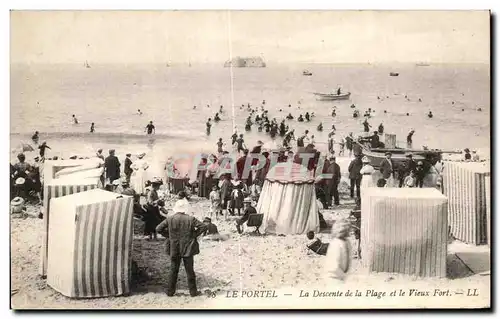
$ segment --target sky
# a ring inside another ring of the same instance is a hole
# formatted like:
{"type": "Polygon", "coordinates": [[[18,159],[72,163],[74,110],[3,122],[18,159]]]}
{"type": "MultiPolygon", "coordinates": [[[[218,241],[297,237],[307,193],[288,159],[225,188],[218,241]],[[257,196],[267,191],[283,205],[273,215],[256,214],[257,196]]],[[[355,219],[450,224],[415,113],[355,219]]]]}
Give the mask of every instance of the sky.
{"type": "Polygon", "coordinates": [[[91,63],[222,63],[234,56],[262,56],[267,63],[408,63],[418,62],[439,63],[490,63],[490,17],[488,11],[10,11],[10,47],[11,63],[83,63],[87,60],[91,63]]]}

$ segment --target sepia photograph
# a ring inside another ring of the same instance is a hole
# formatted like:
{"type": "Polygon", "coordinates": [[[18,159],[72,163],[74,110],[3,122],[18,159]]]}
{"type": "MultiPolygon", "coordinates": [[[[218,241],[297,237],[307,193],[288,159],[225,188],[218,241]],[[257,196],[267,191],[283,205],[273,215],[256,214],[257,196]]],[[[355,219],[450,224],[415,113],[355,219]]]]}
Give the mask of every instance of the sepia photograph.
{"type": "Polygon", "coordinates": [[[490,45],[492,16],[489,10],[434,11],[428,10],[161,10],[156,11],[84,10],[11,10],[9,16],[10,94],[10,308],[16,310],[39,309],[159,309],[246,309],[486,309],[491,307],[491,145],[492,119],[490,45]]]}

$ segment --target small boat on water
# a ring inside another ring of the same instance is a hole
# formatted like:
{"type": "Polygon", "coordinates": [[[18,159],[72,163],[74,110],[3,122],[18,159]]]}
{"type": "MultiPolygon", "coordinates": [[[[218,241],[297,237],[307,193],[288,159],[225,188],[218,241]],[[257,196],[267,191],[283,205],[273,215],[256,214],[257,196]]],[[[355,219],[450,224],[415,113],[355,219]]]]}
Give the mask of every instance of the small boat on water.
{"type": "Polygon", "coordinates": [[[348,100],[350,97],[351,93],[349,92],[345,93],[339,93],[341,94],[333,93],[312,93],[316,96],[317,100],[327,101],[344,100],[348,100]]]}
{"type": "Polygon", "coordinates": [[[312,72],[308,71],[309,70],[304,70],[303,73],[304,76],[312,76],[312,72]]]}
{"type": "Polygon", "coordinates": [[[89,61],[85,61],[84,66],[86,68],[91,68],[88,62],[89,61]]]}
{"type": "Polygon", "coordinates": [[[399,76],[399,73],[395,72],[390,72],[390,74],[388,75],[393,76],[399,76]]]}
{"type": "Polygon", "coordinates": [[[421,161],[428,164],[423,166],[433,165],[436,163],[443,153],[461,153],[454,151],[432,150],[421,150],[401,148],[371,148],[365,144],[356,142],[362,149],[362,154],[370,159],[370,164],[375,168],[379,169],[382,162],[386,157],[384,153],[389,152],[392,154],[391,158],[393,161],[395,167],[393,168],[396,170],[403,165],[407,159],[407,155],[411,154],[414,161],[416,162],[421,161]]]}
{"type": "Polygon", "coordinates": [[[416,66],[422,67],[426,66],[430,66],[430,64],[421,62],[422,63],[416,63],[416,66]]]}

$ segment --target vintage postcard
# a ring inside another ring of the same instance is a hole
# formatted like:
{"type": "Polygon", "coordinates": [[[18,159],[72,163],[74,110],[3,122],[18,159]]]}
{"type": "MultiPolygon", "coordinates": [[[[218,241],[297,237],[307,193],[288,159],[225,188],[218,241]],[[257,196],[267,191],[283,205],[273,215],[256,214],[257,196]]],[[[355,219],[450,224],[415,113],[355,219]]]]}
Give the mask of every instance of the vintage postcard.
{"type": "Polygon", "coordinates": [[[10,125],[11,309],[258,309],[490,308],[491,303],[490,236],[491,194],[490,15],[490,11],[15,11],[10,12],[10,125]]]}

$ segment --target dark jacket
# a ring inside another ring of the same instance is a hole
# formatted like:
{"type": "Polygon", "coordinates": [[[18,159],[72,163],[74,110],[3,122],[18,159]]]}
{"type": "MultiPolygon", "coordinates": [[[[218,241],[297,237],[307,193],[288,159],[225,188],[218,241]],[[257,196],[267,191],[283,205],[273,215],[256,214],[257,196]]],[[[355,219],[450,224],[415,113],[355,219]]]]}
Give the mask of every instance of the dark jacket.
{"type": "Polygon", "coordinates": [[[363,165],[361,159],[359,158],[354,158],[349,165],[348,169],[349,173],[349,178],[352,179],[361,179],[362,176],[361,175],[360,171],[363,165]]]}
{"type": "Polygon", "coordinates": [[[132,161],[128,158],[129,157],[125,158],[124,167],[124,173],[127,175],[132,173],[134,171],[131,169],[132,161]]]}
{"type": "Polygon", "coordinates": [[[389,161],[386,157],[382,162],[380,168],[380,172],[381,172],[384,179],[386,179],[390,177],[393,172],[394,165],[394,161],[391,159],[389,164],[389,161]],[[391,165],[392,163],[392,167],[391,165]]]}
{"type": "Polygon", "coordinates": [[[341,179],[341,175],[340,166],[335,162],[331,162],[330,164],[329,173],[333,174],[332,181],[337,184],[339,183],[341,179]]]}
{"type": "Polygon", "coordinates": [[[166,237],[166,253],[171,257],[190,257],[199,254],[199,245],[196,238],[206,230],[207,226],[192,216],[181,213],[176,213],[166,219],[157,226],[156,231],[166,237]]]}
{"type": "Polygon", "coordinates": [[[108,178],[112,178],[116,179],[120,178],[120,163],[117,157],[112,155],[109,155],[105,160],[106,177],[108,178]]]}

